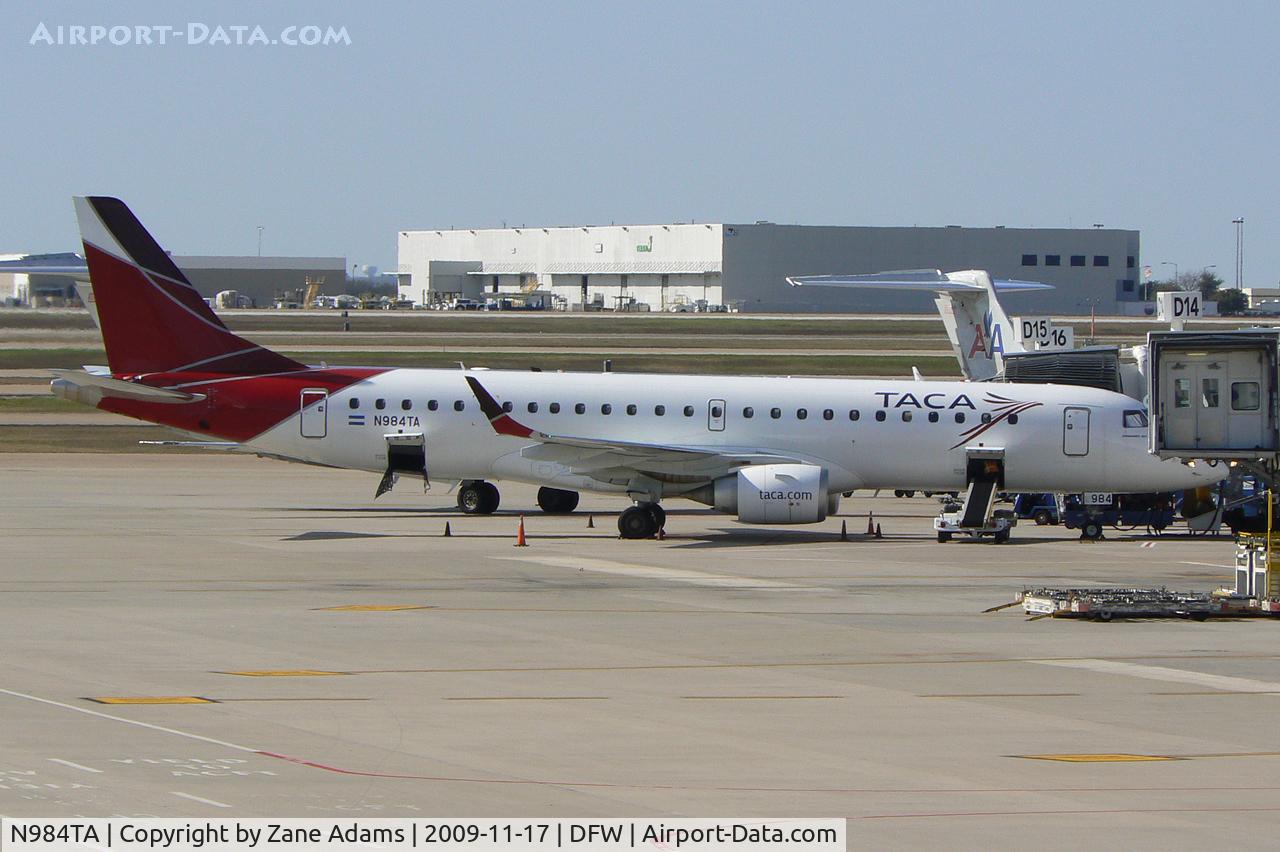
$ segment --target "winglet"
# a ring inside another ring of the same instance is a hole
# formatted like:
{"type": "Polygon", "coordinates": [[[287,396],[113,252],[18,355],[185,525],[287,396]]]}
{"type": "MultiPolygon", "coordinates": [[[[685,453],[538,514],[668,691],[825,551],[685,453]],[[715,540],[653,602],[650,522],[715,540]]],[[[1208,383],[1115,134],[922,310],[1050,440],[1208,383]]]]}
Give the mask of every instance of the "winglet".
{"type": "Polygon", "coordinates": [[[466,381],[479,402],[481,409],[496,433],[504,435],[526,438],[534,435],[533,430],[520,423],[506,413],[502,407],[474,377],[466,376],[466,381]]]}

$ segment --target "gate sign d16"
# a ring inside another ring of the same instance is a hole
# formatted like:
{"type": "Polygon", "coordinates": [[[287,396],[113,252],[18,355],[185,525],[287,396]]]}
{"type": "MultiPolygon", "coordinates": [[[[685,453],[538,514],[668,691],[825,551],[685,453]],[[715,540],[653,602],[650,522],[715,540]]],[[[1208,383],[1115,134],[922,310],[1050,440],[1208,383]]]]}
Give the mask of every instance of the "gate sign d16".
{"type": "Polygon", "coordinates": [[[1201,303],[1202,297],[1199,292],[1190,291],[1186,292],[1164,292],[1157,294],[1158,319],[1167,322],[1177,322],[1201,317],[1201,303]]]}
{"type": "Polygon", "coordinates": [[[1056,327],[1050,317],[1015,317],[1013,322],[1016,335],[1026,350],[1051,350],[1070,349],[1074,347],[1074,330],[1070,327],[1056,327]]]}

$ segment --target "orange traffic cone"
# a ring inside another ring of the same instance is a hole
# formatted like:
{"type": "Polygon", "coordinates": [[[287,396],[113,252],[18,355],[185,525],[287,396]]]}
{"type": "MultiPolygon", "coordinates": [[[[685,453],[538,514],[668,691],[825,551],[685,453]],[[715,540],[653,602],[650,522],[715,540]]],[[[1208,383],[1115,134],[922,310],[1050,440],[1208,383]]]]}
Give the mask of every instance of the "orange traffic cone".
{"type": "Polygon", "coordinates": [[[881,528],[878,522],[875,527],[874,537],[878,539],[882,538],[881,528]]]}
{"type": "Polygon", "coordinates": [[[446,523],[443,534],[443,537],[451,537],[451,531],[450,524],[447,520],[446,523]]]}
{"type": "Polygon", "coordinates": [[[842,523],[840,535],[840,541],[845,542],[849,541],[847,531],[847,522],[842,519],[842,523]]]}
{"type": "Polygon", "coordinates": [[[589,515],[588,518],[587,528],[592,529],[595,527],[592,515],[589,515]]]}
{"type": "Polygon", "coordinates": [[[520,547],[528,546],[526,539],[524,516],[521,515],[517,531],[517,536],[515,546],[520,547]]]}
{"type": "Polygon", "coordinates": [[[866,533],[867,535],[872,536],[875,534],[875,526],[873,518],[873,513],[869,511],[868,520],[868,525],[866,533]]]}

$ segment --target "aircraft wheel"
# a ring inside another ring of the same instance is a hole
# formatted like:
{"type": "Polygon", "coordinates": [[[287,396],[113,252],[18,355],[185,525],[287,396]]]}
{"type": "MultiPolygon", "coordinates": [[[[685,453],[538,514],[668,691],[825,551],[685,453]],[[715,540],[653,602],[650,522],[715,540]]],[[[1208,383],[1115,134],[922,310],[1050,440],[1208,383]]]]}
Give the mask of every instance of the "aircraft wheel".
{"type": "Polygon", "coordinates": [[[618,528],[621,537],[625,539],[644,539],[653,537],[657,532],[658,528],[654,515],[647,506],[633,506],[620,513],[618,520],[618,528]]]}
{"type": "Polygon", "coordinates": [[[575,510],[579,502],[579,492],[545,487],[540,487],[537,494],[537,504],[542,511],[551,514],[568,514],[575,510]]]}
{"type": "Polygon", "coordinates": [[[462,485],[458,492],[457,501],[459,509],[465,514],[489,515],[496,511],[500,503],[500,493],[494,485],[483,481],[470,481],[462,485]]]}
{"type": "Polygon", "coordinates": [[[666,514],[665,510],[658,503],[650,503],[646,507],[652,516],[657,529],[661,529],[665,526],[666,514]]]}

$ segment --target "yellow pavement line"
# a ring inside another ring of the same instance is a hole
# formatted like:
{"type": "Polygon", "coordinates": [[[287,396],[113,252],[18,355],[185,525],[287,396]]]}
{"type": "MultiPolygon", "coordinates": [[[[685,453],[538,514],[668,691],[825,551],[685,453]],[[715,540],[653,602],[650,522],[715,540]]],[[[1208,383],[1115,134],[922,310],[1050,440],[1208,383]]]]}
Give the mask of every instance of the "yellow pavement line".
{"type": "Polygon", "coordinates": [[[1015,755],[1020,758],[1029,759],[1080,763],[1103,762],[1138,762],[1179,760],[1183,758],[1163,755],[1148,755],[1117,753],[1103,754],[1050,754],[1028,755],[1015,755]]]}
{"type": "Polygon", "coordinates": [[[339,606],[318,608],[314,611],[353,612],[385,612],[429,609],[434,607],[422,605],[345,605],[339,606]]]}
{"type": "Polygon", "coordinates": [[[99,696],[86,699],[101,704],[116,705],[167,705],[208,704],[217,703],[214,699],[195,696],[99,696]]]}

